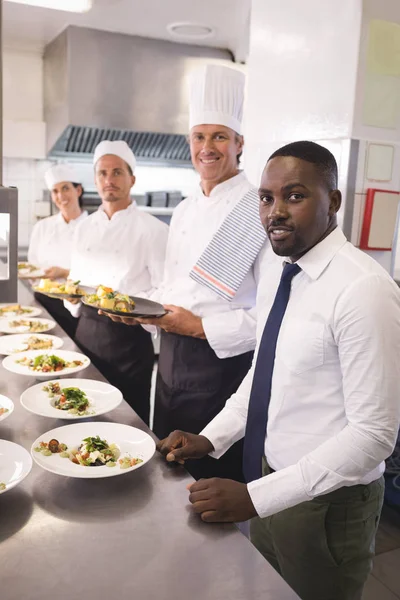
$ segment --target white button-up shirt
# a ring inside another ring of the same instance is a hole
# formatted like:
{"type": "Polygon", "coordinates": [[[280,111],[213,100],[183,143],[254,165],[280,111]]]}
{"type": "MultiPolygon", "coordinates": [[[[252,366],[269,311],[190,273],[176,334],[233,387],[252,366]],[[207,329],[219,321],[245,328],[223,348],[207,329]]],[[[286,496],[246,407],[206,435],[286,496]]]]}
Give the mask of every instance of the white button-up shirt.
{"type": "Polygon", "coordinates": [[[216,186],[208,197],[204,195],[200,187],[195,193],[187,198],[175,208],[170,227],[163,284],[151,298],[160,302],[183,307],[201,318],[207,340],[219,358],[226,358],[254,350],[256,330],[255,308],[257,283],[259,278],[260,266],[265,250],[261,251],[253,266],[249,271],[231,303],[220,297],[211,290],[190,278],[190,272],[227,216],[235,206],[252,187],[243,172],[232,178],[216,186]]]}
{"type": "MultiPolygon", "coordinates": [[[[266,460],[276,472],[248,484],[248,490],[258,514],[264,517],[344,486],[368,483],[377,479],[384,470],[384,461],[392,452],[398,432],[400,415],[400,290],[378,263],[346,241],[342,231],[338,228],[297,261],[302,270],[292,281],[291,295],[278,337],[273,375],[265,449],[266,460]]],[[[239,389],[227,402],[225,407],[202,432],[214,445],[216,458],[221,456],[232,443],[244,436],[255,361],[252,368],[239,389]]],[[[259,319],[257,337],[259,343],[282,274],[282,260],[272,256],[266,275],[261,281],[257,301],[259,319]]]]}
{"type": "Polygon", "coordinates": [[[28,253],[28,259],[29,263],[42,268],[46,268],[54,266],[60,267],[66,269],[70,269],[72,242],[76,227],[88,217],[88,213],[84,210],[79,217],[67,223],[64,219],[61,213],[52,216],[39,221],[34,226],[31,235],[28,253]]]}
{"type": "Polygon", "coordinates": [[[168,226],[156,218],[141,211],[132,203],[125,209],[114,213],[110,220],[101,207],[76,229],[73,241],[70,279],[79,280],[84,285],[96,287],[100,284],[110,287],[122,293],[133,295],[149,296],[161,282],[163,274],[166,246],[168,234],[168,226]]]}

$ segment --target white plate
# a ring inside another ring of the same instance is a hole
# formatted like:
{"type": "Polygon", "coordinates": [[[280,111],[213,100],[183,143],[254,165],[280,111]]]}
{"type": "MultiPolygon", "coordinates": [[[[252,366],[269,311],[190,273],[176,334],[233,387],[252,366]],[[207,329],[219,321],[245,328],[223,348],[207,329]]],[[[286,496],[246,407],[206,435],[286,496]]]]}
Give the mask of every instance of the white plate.
{"type": "Polygon", "coordinates": [[[10,490],[21,482],[29,473],[32,467],[32,461],[31,457],[26,449],[16,443],[4,440],[0,440],[0,483],[6,483],[6,489],[0,492],[0,494],[10,490]]]}
{"type": "Polygon", "coordinates": [[[42,340],[51,340],[53,344],[52,348],[40,350],[42,353],[51,352],[62,347],[64,343],[62,339],[56,336],[43,334],[19,334],[0,337],[0,355],[8,355],[26,351],[27,340],[32,336],[36,337],[42,340]]]}
{"type": "Polygon", "coordinates": [[[1,313],[1,309],[3,309],[9,306],[13,306],[13,305],[1,303],[0,306],[0,317],[8,318],[12,317],[13,318],[25,318],[30,319],[41,314],[43,309],[37,307],[25,306],[20,307],[25,310],[29,310],[30,312],[19,315],[15,313],[17,312],[12,311],[5,313],[1,313]]]}
{"type": "Polygon", "coordinates": [[[60,350],[52,351],[34,350],[11,355],[10,355],[3,359],[3,367],[9,371],[22,375],[26,375],[38,378],[52,379],[56,379],[64,375],[70,375],[86,368],[90,365],[90,359],[86,356],[80,353],[72,351],[60,350]],[[69,362],[76,360],[82,361],[83,365],[64,369],[56,372],[43,373],[32,370],[28,367],[15,362],[25,357],[32,358],[45,354],[53,354],[69,362]]]}
{"type": "Polygon", "coordinates": [[[156,446],[152,438],[146,433],[136,428],[122,424],[106,422],[87,422],[68,425],[51,430],[43,434],[32,444],[31,453],[36,463],[46,470],[64,476],[80,478],[100,478],[117,476],[139,468],[146,463],[153,457],[156,446]],[[68,458],[61,458],[59,454],[54,454],[50,456],[44,456],[39,452],[35,452],[34,448],[42,442],[48,443],[52,438],[57,439],[59,443],[65,443],[71,449],[79,447],[84,438],[98,436],[106,440],[109,444],[114,443],[119,447],[122,457],[129,455],[133,458],[141,458],[143,462],[127,469],[121,469],[118,465],[114,467],[101,466],[89,467],[75,464],[68,458]]]}
{"type": "Polygon", "coordinates": [[[47,392],[43,391],[44,385],[48,385],[49,382],[37,384],[27,389],[21,396],[20,401],[23,407],[30,412],[41,416],[61,419],[76,420],[88,418],[90,416],[97,416],[108,412],[116,408],[122,401],[122,394],[118,389],[106,382],[84,379],[63,379],[59,381],[61,388],[70,387],[77,387],[85,392],[90,402],[89,415],[81,416],[72,414],[54,407],[54,398],[49,398],[47,392]]]}
{"type": "MultiPolygon", "coordinates": [[[[44,269],[37,267],[33,270],[27,269],[22,269],[18,268],[18,277],[21,279],[34,279],[41,278],[45,277],[45,274],[44,269]]],[[[18,263],[19,266],[22,263],[18,263]]]]}
{"type": "Polygon", "coordinates": [[[8,410],[9,411],[0,415],[0,422],[4,420],[11,415],[14,409],[14,404],[11,399],[3,395],[0,395],[0,409],[3,408],[7,408],[8,410]]]}
{"type": "Polygon", "coordinates": [[[49,331],[56,327],[56,323],[50,319],[40,318],[21,317],[16,317],[18,318],[8,317],[9,318],[4,317],[0,318],[0,332],[9,334],[30,333],[28,326],[11,327],[10,323],[14,321],[37,321],[47,326],[47,328],[39,333],[44,333],[45,331],[49,331]]]}

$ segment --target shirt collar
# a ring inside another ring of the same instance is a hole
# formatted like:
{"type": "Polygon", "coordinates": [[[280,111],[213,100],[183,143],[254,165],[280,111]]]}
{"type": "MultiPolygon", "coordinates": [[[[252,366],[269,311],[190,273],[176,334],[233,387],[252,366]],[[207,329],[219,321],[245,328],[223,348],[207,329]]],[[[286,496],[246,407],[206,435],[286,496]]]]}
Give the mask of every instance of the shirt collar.
{"type": "Polygon", "coordinates": [[[297,263],[300,267],[310,278],[315,280],[319,278],[319,277],[342,247],[348,242],[340,227],[336,227],[330,234],[300,258],[297,263]]]}
{"type": "Polygon", "coordinates": [[[104,210],[104,206],[100,205],[97,212],[99,218],[100,218],[107,221],[119,220],[117,219],[125,218],[135,211],[136,207],[135,202],[132,201],[130,205],[125,209],[120,210],[113,214],[110,220],[104,210]]]}
{"type": "Polygon", "coordinates": [[[61,212],[58,212],[56,216],[56,217],[58,221],[66,226],[67,226],[73,223],[74,224],[78,223],[79,221],[88,215],[87,211],[85,210],[81,212],[81,213],[77,218],[72,220],[68,223],[67,223],[63,217],[61,212]]]}
{"type": "Polygon", "coordinates": [[[244,171],[240,171],[238,174],[221,183],[216,185],[211,192],[209,197],[205,196],[201,188],[201,183],[199,183],[199,196],[205,198],[213,198],[219,195],[219,194],[223,194],[229,191],[238,185],[239,185],[245,181],[247,181],[246,175],[245,175],[244,171]]]}

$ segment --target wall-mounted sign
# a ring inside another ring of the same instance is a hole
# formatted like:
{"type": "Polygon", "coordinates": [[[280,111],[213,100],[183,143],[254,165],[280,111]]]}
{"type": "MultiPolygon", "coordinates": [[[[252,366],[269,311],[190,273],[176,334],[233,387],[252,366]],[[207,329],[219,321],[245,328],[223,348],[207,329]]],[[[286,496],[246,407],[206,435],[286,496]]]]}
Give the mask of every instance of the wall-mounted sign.
{"type": "Polygon", "coordinates": [[[364,250],[391,251],[396,230],[397,220],[400,198],[400,192],[376,189],[368,189],[367,191],[364,214],[359,247],[364,250]]]}

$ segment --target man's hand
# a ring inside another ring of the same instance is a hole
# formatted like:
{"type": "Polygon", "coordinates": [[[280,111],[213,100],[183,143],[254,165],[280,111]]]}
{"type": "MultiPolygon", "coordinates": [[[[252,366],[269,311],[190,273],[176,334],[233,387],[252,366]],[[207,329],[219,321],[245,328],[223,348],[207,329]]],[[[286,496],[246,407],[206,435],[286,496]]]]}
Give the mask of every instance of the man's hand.
{"type": "Polygon", "coordinates": [[[201,515],[201,519],[206,522],[239,522],[248,520],[258,515],[257,514],[248,492],[246,484],[240,483],[233,480],[217,478],[202,479],[187,487],[190,493],[189,500],[193,505],[194,511],[201,515]]]}
{"type": "Polygon", "coordinates": [[[45,273],[45,278],[54,280],[55,279],[61,279],[68,278],[69,274],[69,270],[67,269],[63,269],[59,267],[53,266],[54,267],[47,268],[44,273],[45,273]]]}
{"type": "Polygon", "coordinates": [[[174,431],[166,438],[160,441],[157,445],[157,450],[165,457],[168,462],[176,461],[180,464],[184,464],[185,460],[190,459],[198,459],[205,456],[214,450],[212,443],[204,436],[180,431],[174,431]]]}
{"type": "Polygon", "coordinates": [[[132,317],[119,316],[117,315],[107,313],[101,310],[98,310],[98,314],[104,316],[106,316],[112,320],[113,322],[122,323],[126,325],[136,326],[140,324],[139,322],[136,318],[132,317]]]}
{"type": "Polygon", "coordinates": [[[167,332],[203,339],[207,339],[206,338],[202,323],[202,319],[186,309],[172,305],[164,305],[164,307],[168,312],[164,317],[148,319],[144,318],[137,318],[138,322],[144,325],[154,325],[158,326],[167,332]]]}

